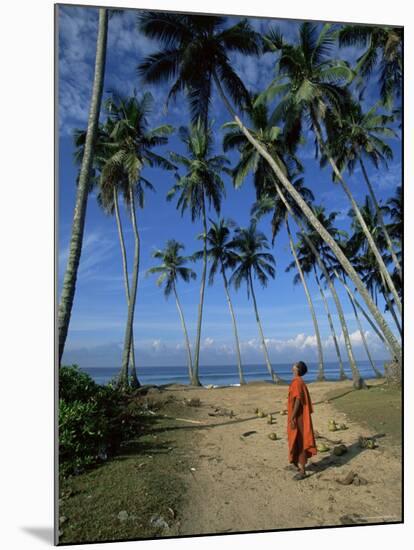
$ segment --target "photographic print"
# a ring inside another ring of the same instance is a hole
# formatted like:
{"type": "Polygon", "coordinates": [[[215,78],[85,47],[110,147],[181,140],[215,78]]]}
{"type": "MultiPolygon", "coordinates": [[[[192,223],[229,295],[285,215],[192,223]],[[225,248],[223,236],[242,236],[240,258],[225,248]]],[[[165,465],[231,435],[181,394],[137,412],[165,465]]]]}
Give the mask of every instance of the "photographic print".
{"type": "Polygon", "coordinates": [[[164,11],[57,4],[55,8],[56,218],[56,544],[72,544],[395,523],[402,523],[402,381],[403,219],[402,142],[403,28],[395,26],[164,11]]]}

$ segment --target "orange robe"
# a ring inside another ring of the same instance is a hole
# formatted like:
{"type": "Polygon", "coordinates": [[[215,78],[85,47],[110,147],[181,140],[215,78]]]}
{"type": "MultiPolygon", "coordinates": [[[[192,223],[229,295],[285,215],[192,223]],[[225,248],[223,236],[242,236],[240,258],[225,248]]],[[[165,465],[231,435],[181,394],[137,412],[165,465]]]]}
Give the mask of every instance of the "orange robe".
{"type": "Polygon", "coordinates": [[[317,454],[311,415],[313,412],[313,407],[307,386],[299,375],[296,375],[289,386],[288,401],[287,430],[288,440],[288,450],[289,462],[305,464],[308,458],[317,454]],[[300,400],[300,406],[296,420],[296,428],[292,429],[290,425],[292,416],[295,398],[300,400]]]}

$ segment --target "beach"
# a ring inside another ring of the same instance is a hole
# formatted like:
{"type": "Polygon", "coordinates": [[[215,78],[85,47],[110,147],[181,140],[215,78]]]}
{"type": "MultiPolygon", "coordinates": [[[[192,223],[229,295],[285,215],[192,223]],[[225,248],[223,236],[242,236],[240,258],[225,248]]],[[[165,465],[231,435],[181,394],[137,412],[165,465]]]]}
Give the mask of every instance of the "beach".
{"type": "Polygon", "coordinates": [[[401,407],[399,390],[389,388],[382,379],[367,380],[369,390],[353,391],[351,381],[309,383],[309,389],[314,405],[313,423],[318,443],[324,442],[330,449],[311,458],[308,477],[301,481],[293,481],[294,472],[287,470],[286,416],[279,413],[286,408],[287,386],[255,381],[240,387],[193,387],[175,384],[150,388],[142,398],[146,404],[149,424],[145,434],[135,442],[136,446],[101,466],[95,473],[78,476],[68,482],[75,494],[63,503],[62,510],[68,520],[61,540],[99,540],[172,536],[376,523],[401,522],[401,407]],[[373,449],[361,448],[358,443],[360,435],[366,438],[376,436],[377,447],[373,449]],[[143,509],[141,489],[143,483],[147,499],[156,499],[156,506],[143,509]],[[332,419],[348,428],[330,433],[327,424],[332,419]],[[332,451],[340,441],[349,449],[343,456],[335,456],[332,451]],[[272,413],[275,422],[270,426],[267,416],[261,418],[254,412],[258,408],[266,414],[272,413]],[[111,486],[111,505],[103,492],[103,484],[111,486]],[[111,467],[120,480],[109,485],[111,467]],[[126,512],[126,521],[116,519],[119,512],[126,512]],[[349,484],[340,484],[350,475],[355,480],[349,484]],[[95,505],[84,508],[88,495],[95,505]],[[270,432],[278,434],[275,441],[268,437],[270,432]],[[133,477],[121,470],[130,467],[133,477]],[[124,495],[116,500],[116,492],[122,490],[124,495]]]}

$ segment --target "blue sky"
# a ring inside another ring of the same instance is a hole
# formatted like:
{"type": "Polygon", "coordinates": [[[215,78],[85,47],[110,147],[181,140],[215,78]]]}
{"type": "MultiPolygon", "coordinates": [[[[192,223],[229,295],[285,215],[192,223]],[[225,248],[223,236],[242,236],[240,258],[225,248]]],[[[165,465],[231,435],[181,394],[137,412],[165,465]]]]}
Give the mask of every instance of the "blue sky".
{"type": "MultiPolygon", "coordinates": [[[[82,366],[119,366],[127,311],[122,275],[122,265],[115,220],[101,211],[92,192],[88,204],[84,242],[72,315],[63,363],[76,362],[82,366]]],[[[192,223],[188,214],[179,215],[173,202],[167,203],[164,197],[174,182],[172,173],[146,168],[144,174],[154,185],[156,193],[147,192],[144,209],[137,212],[142,245],[141,266],[134,328],[138,365],[161,366],[184,364],[183,336],[174,300],[166,301],[154,278],[145,276],[145,271],[154,264],[151,252],[164,246],[167,239],[174,238],[183,243],[187,255],[199,249],[201,244],[196,238],[201,230],[201,222],[192,223]]],[[[93,74],[97,27],[97,9],[64,6],[59,8],[59,271],[59,292],[65,268],[75,199],[77,168],[73,162],[72,131],[86,126],[93,74]]],[[[272,251],[276,259],[277,277],[263,290],[256,284],[258,306],[272,361],[276,364],[301,359],[316,360],[316,345],[312,322],[302,287],[292,285],[294,272],[284,273],[291,260],[286,234],[282,230],[272,251]]],[[[157,49],[157,44],[138,33],[135,23],[137,11],[127,10],[109,20],[108,51],[104,90],[116,89],[124,94],[149,90],[154,95],[154,113],[150,120],[153,126],[170,122],[175,128],[188,124],[187,106],[182,95],[166,111],[164,107],[168,87],[143,87],[137,76],[136,67],[142,58],[157,49]]],[[[231,323],[221,280],[217,279],[215,285],[206,289],[202,336],[201,365],[230,364],[235,360],[231,323]]],[[[349,204],[341,189],[332,183],[329,169],[321,170],[313,157],[313,139],[303,146],[300,156],[305,166],[305,184],[312,189],[318,204],[339,212],[337,220],[341,229],[349,229],[347,215],[349,204]]],[[[232,292],[245,363],[259,363],[263,361],[253,309],[244,287],[232,292]]],[[[249,90],[262,90],[271,82],[275,63],[273,53],[258,59],[236,55],[233,64],[249,90]]],[[[247,226],[254,194],[251,178],[247,178],[241,189],[234,190],[230,181],[225,175],[226,194],[221,215],[233,218],[240,226],[247,226]]],[[[376,171],[369,167],[369,173],[378,196],[384,202],[401,182],[401,143],[395,139],[389,142],[394,152],[394,160],[387,170],[376,171]]],[[[199,277],[196,282],[179,284],[179,291],[192,342],[195,338],[199,283],[199,277]]],[[[334,360],[334,350],[322,302],[315,284],[310,278],[309,283],[318,316],[326,360],[334,360]]],[[[257,31],[264,33],[270,24],[278,26],[287,38],[294,40],[297,34],[297,22],[255,18],[250,20],[257,31]]],[[[344,293],[338,288],[347,318],[357,359],[366,359],[352,311],[344,293]]],[[[221,153],[221,125],[230,119],[214,93],[211,112],[216,132],[216,150],[221,153]]],[[[362,202],[366,193],[359,170],[347,179],[357,200],[362,202]]],[[[364,327],[375,359],[388,356],[368,325],[364,327]]],[[[133,240],[130,222],[122,204],[122,215],[130,265],[132,265],[133,240]]],[[[374,77],[367,87],[365,101],[370,107],[377,97],[377,81],[374,77]]],[[[173,136],[161,152],[184,151],[178,138],[173,136]]],[[[341,57],[353,63],[359,52],[354,47],[340,50],[341,57]]],[[[270,218],[264,218],[259,227],[270,237],[270,218]]],[[[340,330],[332,299],[327,293],[338,334],[340,330]]],[[[232,153],[230,160],[235,163],[238,157],[232,153]]],[[[201,265],[194,267],[199,275],[201,265]]]]}

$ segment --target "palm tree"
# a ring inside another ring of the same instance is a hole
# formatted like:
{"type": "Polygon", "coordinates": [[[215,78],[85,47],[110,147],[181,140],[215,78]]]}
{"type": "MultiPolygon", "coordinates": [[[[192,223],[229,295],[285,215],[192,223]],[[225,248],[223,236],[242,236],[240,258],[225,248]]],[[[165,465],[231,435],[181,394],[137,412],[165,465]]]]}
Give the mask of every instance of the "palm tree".
{"type": "MultiPolygon", "coordinates": [[[[285,206],[274,188],[275,175],[268,164],[247,139],[236,123],[231,122],[224,125],[226,132],[223,141],[223,147],[225,151],[236,149],[240,152],[240,159],[233,171],[234,186],[238,187],[242,184],[249,172],[253,172],[253,179],[258,200],[252,208],[252,215],[259,217],[273,210],[272,222],[272,243],[284,222],[288,233],[292,253],[295,259],[295,253],[288,223],[288,213],[285,206]]],[[[295,155],[288,148],[280,128],[270,125],[267,106],[262,104],[249,108],[249,115],[253,128],[249,130],[254,137],[266,146],[267,150],[271,151],[284,173],[301,171],[302,167],[295,155]]],[[[306,281],[302,276],[301,268],[298,263],[297,266],[311,313],[318,345],[319,365],[318,380],[324,380],[324,372],[322,345],[316,315],[306,281]]],[[[308,203],[314,200],[312,192],[303,185],[303,179],[298,179],[293,184],[295,188],[308,203]]],[[[296,207],[297,216],[301,214],[296,207]]]]}
{"type": "Polygon", "coordinates": [[[199,360],[202,320],[207,264],[207,214],[206,201],[219,213],[222,199],[225,189],[221,174],[226,171],[226,166],[229,162],[227,158],[221,155],[213,155],[213,134],[212,127],[207,126],[199,119],[196,124],[190,126],[190,128],[181,127],[179,133],[181,140],[187,148],[187,156],[176,153],[170,153],[173,162],[184,167],[186,173],[182,176],[177,176],[177,182],[167,195],[167,201],[178,195],[177,208],[183,214],[186,209],[190,210],[192,222],[201,217],[203,226],[203,263],[198,311],[197,330],[194,358],[194,365],[192,381],[193,385],[201,385],[199,378],[199,360]]]}
{"type": "Polygon", "coordinates": [[[392,106],[393,98],[400,98],[402,93],[402,74],[403,68],[402,63],[403,27],[377,26],[373,26],[350,24],[342,27],[338,33],[339,43],[340,47],[349,46],[358,46],[366,48],[365,52],[357,59],[357,63],[355,71],[360,78],[371,77],[379,64],[380,78],[380,94],[383,104],[389,108],[392,106]]]}
{"type": "MultiPolygon", "coordinates": [[[[123,190],[125,201],[129,209],[135,242],[133,269],[130,289],[127,295],[128,303],[128,311],[119,383],[122,387],[128,385],[128,367],[133,337],[133,324],[137,292],[140,256],[140,238],[137,221],[135,200],[137,199],[139,207],[144,208],[144,188],[153,189],[152,184],[142,176],[142,171],[145,165],[152,166],[159,166],[165,169],[172,170],[176,167],[168,160],[152,151],[156,146],[165,145],[168,141],[168,136],[174,131],[171,126],[165,125],[149,130],[147,116],[151,111],[153,100],[151,93],[145,93],[140,100],[135,96],[125,98],[113,93],[106,102],[106,109],[108,113],[107,125],[110,141],[107,145],[110,152],[102,167],[100,181],[100,192],[101,200],[107,203],[113,200],[114,208],[116,213],[116,196],[119,189],[123,190]]],[[[124,258],[124,273],[125,277],[126,262],[124,258]]]]}
{"type": "Polygon", "coordinates": [[[388,230],[391,236],[397,243],[401,250],[401,244],[403,232],[403,201],[402,188],[401,186],[397,186],[394,197],[389,198],[386,204],[383,208],[384,212],[390,216],[392,221],[388,226],[388,230]]]}
{"type": "Polygon", "coordinates": [[[268,163],[283,187],[292,197],[309,222],[332,250],[353,282],[394,352],[395,357],[401,362],[401,346],[390,329],[385,319],[370,297],[357,273],[341,249],[335,241],[318,221],[311,209],[294,188],[282,169],[266,148],[254,137],[243,123],[226,95],[227,90],[237,108],[246,99],[247,106],[249,97],[240,79],[234,72],[225,51],[236,51],[246,54],[259,53],[258,37],[244,21],[224,31],[225,35],[215,31],[223,23],[223,18],[218,19],[205,16],[191,16],[187,14],[161,14],[157,12],[151,12],[140,19],[139,29],[147,36],[158,39],[164,44],[165,48],[146,58],[139,68],[139,72],[144,79],[152,83],[174,79],[174,83],[170,91],[169,97],[174,96],[180,91],[186,91],[193,106],[206,113],[211,100],[212,82],[230,115],[251,144],[268,163]]]}
{"type": "MultiPolygon", "coordinates": [[[[299,239],[297,245],[300,261],[308,265],[312,265],[316,261],[328,286],[335,303],[343,334],[345,345],[352,374],[353,384],[355,388],[360,388],[366,386],[358,369],[353,352],[352,346],[346,321],[342,306],[330,274],[329,275],[328,267],[333,259],[328,248],[323,242],[318,233],[309,228],[306,232],[302,231],[299,235],[299,239]]],[[[315,214],[323,225],[328,228],[329,232],[336,237],[340,236],[341,232],[335,228],[334,223],[337,214],[333,212],[326,216],[324,207],[314,207],[315,214]]]]}
{"type": "Polygon", "coordinates": [[[181,256],[179,251],[184,250],[184,245],[173,239],[167,241],[165,248],[157,250],[151,255],[155,258],[161,260],[161,265],[149,269],[146,274],[159,274],[157,281],[158,286],[164,285],[164,294],[167,299],[173,291],[175,297],[176,303],[184,334],[188,360],[188,369],[190,384],[193,378],[193,368],[190,344],[182,307],[178,295],[176,286],[179,278],[186,282],[196,279],[196,275],[194,271],[184,265],[188,261],[188,257],[181,256]]]}
{"type": "Polygon", "coordinates": [[[163,44],[164,48],[146,57],[138,67],[138,72],[145,82],[152,84],[170,80],[174,81],[168,95],[167,101],[175,99],[179,92],[184,92],[188,100],[193,124],[200,120],[207,127],[213,82],[219,79],[236,106],[242,108],[251,100],[243,83],[232,68],[228,53],[239,53],[247,55],[258,55],[260,50],[258,34],[252,29],[246,18],[231,27],[226,26],[227,18],[220,16],[164,13],[147,11],[138,16],[138,29],[147,37],[158,40],[163,44]]]}
{"type": "MultiPolygon", "coordinates": [[[[224,288],[232,322],[234,335],[238,369],[240,384],[245,384],[245,381],[242,368],[239,339],[236,320],[229,289],[229,285],[227,277],[226,270],[234,267],[236,260],[230,229],[235,224],[230,220],[226,220],[221,218],[216,222],[210,219],[210,228],[207,234],[207,255],[211,263],[209,274],[209,284],[213,284],[215,276],[219,271],[223,279],[224,288]]],[[[200,251],[193,255],[195,259],[202,257],[205,251],[200,251]]]]}
{"type": "Polygon", "coordinates": [[[231,277],[230,282],[238,290],[243,282],[246,282],[248,297],[252,296],[253,304],[266,364],[269,373],[273,382],[282,384],[282,380],[272,368],[259,315],[253,282],[253,275],[257,278],[262,287],[267,286],[268,281],[268,277],[275,278],[275,261],[273,255],[265,251],[269,249],[269,245],[266,236],[256,228],[256,222],[252,221],[248,228],[236,228],[235,235],[232,245],[236,253],[235,256],[236,267],[231,277]]]}
{"type": "Polygon", "coordinates": [[[386,241],[387,248],[390,253],[400,277],[402,278],[402,270],[384,221],[381,208],[376,197],[365,166],[364,158],[368,159],[377,169],[381,163],[387,166],[387,161],[393,158],[392,148],[380,138],[397,137],[396,133],[388,124],[395,120],[393,116],[379,114],[376,105],[364,113],[359,103],[355,101],[350,101],[347,108],[340,118],[333,116],[326,119],[327,132],[336,164],[341,171],[346,167],[351,175],[354,171],[358,162],[361,169],[373,204],[375,208],[379,224],[386,241]]]}
{"type": "MultiPolygon", "coordinates": [[[[379,290],[383,296],[401,334],[401,327],[390,298],[388,289],[381,271],[376,270],[376,264],[371,251],[368,246],[365,238],[365,234],[362,230],[358,219],[357,220],[352,209],[349,213],[352,219],[352,225],[353,233],[348,243],[348,247],[350,254],[355,256],[355,264],[362,274],[362,279],[370,290],[377,304],[377,291],[379,290]],[[358,255],[361,250],[362,254],[358,255]]],[[[378,213],[373,207],[372,202],[367,195],[364,204],[361,208],[361,213],[367,226],[372,234],[375,238],[382,253],[386,247],[386,243],[379,220],[378,213]]],[[[383,253],[384,262],[389,263],[390,259],[387,255],[383,253]]]]}
{"type": "Polygon", "coordinates": [[[331,58],[330,53],[334,40],[332,25],[325,24],[320,33],[316,24],[305,22],[300,26],[299,44],[285,43],[279,32],[270,32],[265,38],[268,51],[279,52],[278,65],[278,75],[265,92],[258,98],[259,102],[278,96],[282,96],[270,119],[274,123],[282,119],[285,120],[285,133],[290,141],[298,140],[303,119],[309,119],[319,149],[329,163],[335,176],[349,200],[365,234],[386,283],[393,295],[400,312],[402,308],[400,300],[394,284],[376,244],[365,223],[358,206],[334,159],[330,142],[324,139],[322,128],[328,113],[333,112],[342,118],[342,112],[348,105],[349,92],[340,84],[345,84],[352,78],[353,74],[348,64],[331,58]]]}
{"type": "Polygon", "coordinates": [[[328,302],[323,289],[315,264],[312,265],[315,279],[323,302],[325,311],[327,315],[328,321],[330,328],[333,341],[339,366],[339,377],[341,381],[347,379],[345,372],[342,358],[334,325],[331,313],[328,302]]]}
{"type": "Polygon", "coordinates": [[[108,24],[108,10],[100,7],[99,12],[98,29],[94,76],[85,143],[78,181],[70,244],[68,261],[64,277],[58,313],[59,363],[60,364],[66,341],[74,298],[76,287],[77,274],[81,255],[88,196],[90,185],[89,179],[91,172],[94,153],[94,148],[98,130],[105,70],[108,24]]]}

